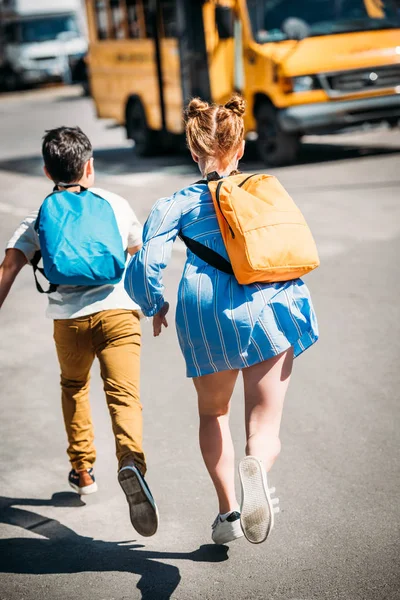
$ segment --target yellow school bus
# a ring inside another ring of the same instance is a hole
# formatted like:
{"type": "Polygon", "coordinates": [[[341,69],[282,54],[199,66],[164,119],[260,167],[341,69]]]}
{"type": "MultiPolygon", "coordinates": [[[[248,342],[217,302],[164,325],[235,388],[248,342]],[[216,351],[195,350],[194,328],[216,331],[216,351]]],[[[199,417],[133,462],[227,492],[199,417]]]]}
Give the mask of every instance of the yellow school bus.
{"type": "Polygon", "coordinates": [[[128,137],[134,139],[137,151],[144,155],[170,149],[183,133],[182,111],[189,99],[195,95],[220,103],[226,101],[235,89],[247,99],[246,131],[256,137],[261,158],[269,164],[292,163],[296,158],[301,138],[305,134],[321,134],[383,121],[396,127],[400,118],[400,0],[86,0],[90,42],[88,60],[91,90],[99,117],[113,118],[126,127],[128,137]]]}

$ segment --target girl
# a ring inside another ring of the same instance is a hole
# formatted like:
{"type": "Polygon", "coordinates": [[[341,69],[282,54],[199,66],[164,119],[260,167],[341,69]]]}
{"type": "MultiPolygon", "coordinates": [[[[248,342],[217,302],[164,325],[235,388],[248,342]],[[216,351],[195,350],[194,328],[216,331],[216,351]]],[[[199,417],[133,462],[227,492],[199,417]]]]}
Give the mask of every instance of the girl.
{"type": "MultiPolygon", "coordinates": [[[[291,373],[293,358],[315,343],[318,337],[317,324],[308,290],[300,279],[280,283],[240,285],[233,276],[213,268],[188,250],[186,263],[179,288],[176,321],[179,342],[187,365],[187,376],[192,378],[197,392],[200,421],[200,446],[203,458],[214,485],[219,503],[219,512],[212,526],[212,540],[218,544],[226,543],[244,535],[252,543],[264,542],[273,527],[275,502],[267,485],[267,475],[280,451],[279,433],[283,404],[291,373]],[[229,408],[231,396],[240,371],[243,375],[245,400],[246,454],[238,466],[243,495],[239,512],[234,483],[234,453],[229,424],[229,408]]],[[[187,187],[168,198],[163,198],[156,203],[145,225],[142,250],[131,259],[124,286],[146,316],[153,316],[154,335],[158,336],[167,324],[166,316],[169,306],[163,296],[162,271],[168,264],[174,240],[180,233],[205,245],[228,259],[207,182],[198,182],[187,187]]],[[[244,152],[244,122],[245,100],[235,95],[225,106],[211,105],[197,98],[191,100],[186,113],[186,133],[189,149],[204,178],[211,174],[224,177],[235,171],[244,152]]]]}

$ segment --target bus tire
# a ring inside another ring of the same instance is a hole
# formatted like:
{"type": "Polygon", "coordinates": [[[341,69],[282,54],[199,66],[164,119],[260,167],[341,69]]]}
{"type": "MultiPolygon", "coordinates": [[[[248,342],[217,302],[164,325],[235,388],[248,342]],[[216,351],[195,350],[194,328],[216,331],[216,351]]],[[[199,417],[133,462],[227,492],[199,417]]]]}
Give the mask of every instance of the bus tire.
{"type": "Polygon", "coordinates": [[[258,137],[257,144],[260,157],[267,165],[278,166],[286,165],[295,162],[300,148],[300,135],[288,133],[281,129],[277,117],[277,109],[270,103],[264,102],[259,107],[256,114],[257,128],[258,137]]]}
{"type": "Polygon", "coordinates": [[[153,156],[159,154],[161,150],[158,132],[152,130],[148,127],[145,112],[142,104],[139,100],[129,101],[126,112],[126,123],[127,137],[135,142],[135,150],[139,156],[146,157],[153,156]]]}

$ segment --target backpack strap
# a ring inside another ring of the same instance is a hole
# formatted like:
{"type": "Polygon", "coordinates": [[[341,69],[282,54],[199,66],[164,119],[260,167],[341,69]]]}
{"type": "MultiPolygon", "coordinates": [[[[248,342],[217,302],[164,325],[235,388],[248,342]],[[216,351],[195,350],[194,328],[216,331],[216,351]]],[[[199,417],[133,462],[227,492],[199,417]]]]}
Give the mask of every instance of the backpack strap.
{"type": "MultiPolygon", "coordinates": [[[[30,262],[32,267],[35,280],[36,288],[39,293],[43,293],[48,294],[52,293],[56,290],[58,286],[49,282],[49,286],[48,290],[44,290],[40,284],[37,277],[37,271],[39,271],[46,280],[47,278],[45,274],[44,269],[38,266],[39,263],[42,258],[41,250],[37,250],[34,255],[30,262]]],[[[40,207],[34,226],[34,229],[38,234],[41,211],[40,207]]]]}
{"type": "MultiPolygon", "coordinates": [[[[211,266],[229,275],[234,275],[234,272],[231,263],[218,253],[197,241],[187,237],[180,231],[179,237],[189,249],[199,258],[211,266]]],[[[211,181],[218,181],[222,179],[216,171],[207,174],[206,179],[199,180],[195,183],[199,184],[207,184],[211,181]]],[[[242,187],[245,182],[255,175],[251,175],[244,178],[238,187],[242,187]]],[[[218,204],[219,206],[219,198],[217,198],[218,204]]]]}
{"type": "Polygon", "coordinates": [[[181,232],[179,235],[180,238],[189,249],[199,258],[211,266],[225,273],[230,275],[234,275],[232,267],[228,260],[213,250],[204,245],[197,241],[187,237],[181,232]]]}
{"type": "Polygon", "coordinates": [[[49,285],[49,290],[44,290],[40,284],[37,277],[37,270],[41,275],[47,279],[43,268],[37,267],[42,257],[41,250],[37,250],[30,262],[33,268],[33,272],[35,280],[36,287],[38,292],[48,294],[55,292],[57,289],[58,285],[51,283],[49,285]]]}
{"type": "Polygon", "coordinates": [[[84,191],[88,191],[86,190],[89,189],[77,183],[68,183],[60,182],[54,185],[53,192],[59,191],[63,191],[58,188],[64,188],[68,190],[69,188],[78,187],[80,188],[80,193],[84,191]]]}

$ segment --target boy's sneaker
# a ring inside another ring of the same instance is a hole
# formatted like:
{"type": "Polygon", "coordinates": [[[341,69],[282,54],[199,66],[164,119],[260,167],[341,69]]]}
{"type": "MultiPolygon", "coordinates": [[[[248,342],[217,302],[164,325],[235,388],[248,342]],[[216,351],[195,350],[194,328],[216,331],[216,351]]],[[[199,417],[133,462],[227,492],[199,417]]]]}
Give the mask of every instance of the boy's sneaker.
{"type": "Polygon", "coordinates": [[[81,495],[86,495],[91,494],[97,491],[97,483],[95,482],[95,478],[93,468],[82,471],[77,471],[73,469],[70,472],[68,478],[69,485],[77,492],[81,495]]]}
{"type": "Polygon", "coordinates": [[[236,511],[232,511],[228,517],[222,520],[219,513],[212,525],[212,540],[217,544],[225,544],[230,542],[243,536],[243,532],[240,523],[240,513],[236,511]]]}
{"type": "Polygon", "coordinates": [[[261,543],[265,541],[272,530],[274,525],[274,513],[279,511],[278,505],[279,500],[270,498],[275,489],[268,489],[267,478],[264,466],[259,458],[252,456],[247,456],[240,461],[239,468],[239,472],[242,490],[241,517],[241,525],[245,536],[250,543],[261,543]]]}
{"type": "Polygon", "coordinates": [[[137,532],[144,537],[150,537],[156,533],[158,526],[158,510],[153,497],[144,477],[135,465],[131,464],[121,468],[118,473],[118,480],[126,496],[129,507],[131,523],[137,532]]]}

